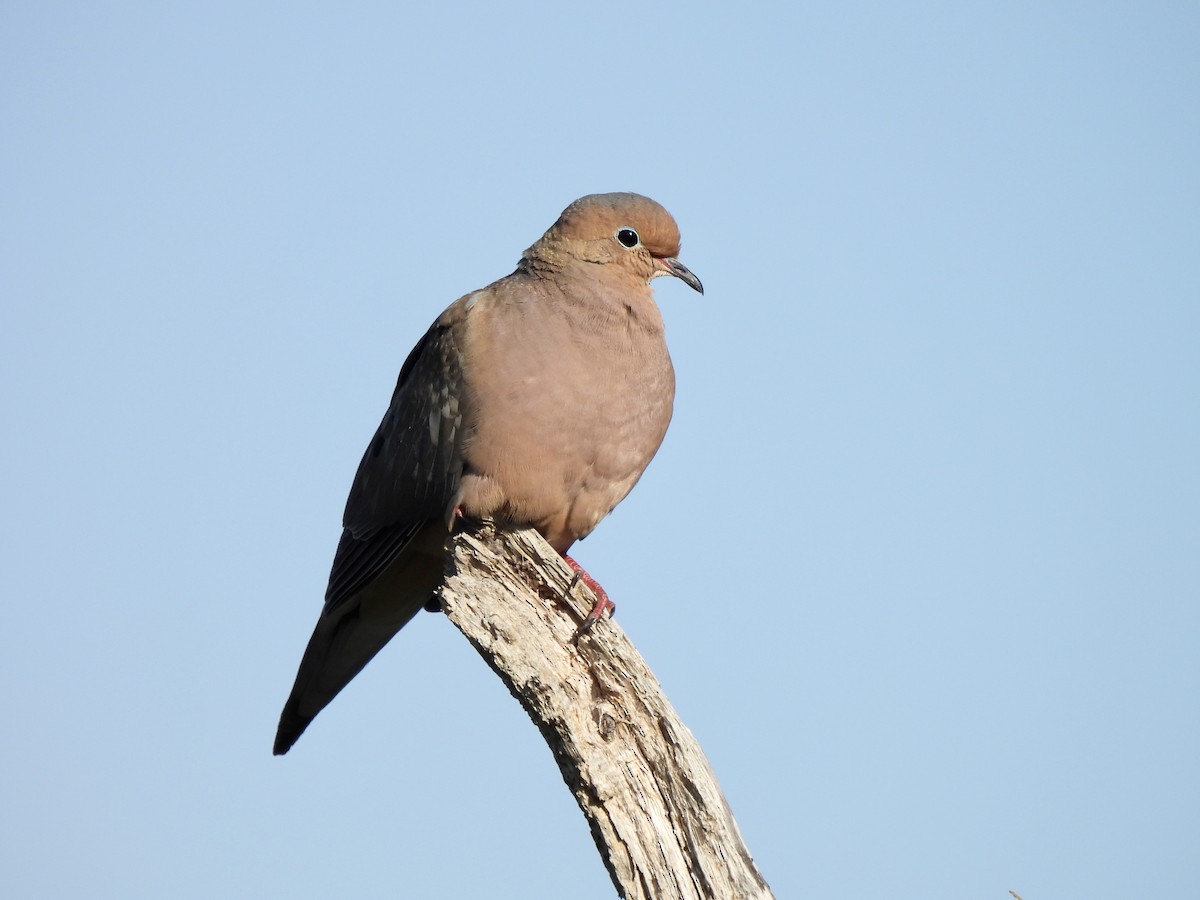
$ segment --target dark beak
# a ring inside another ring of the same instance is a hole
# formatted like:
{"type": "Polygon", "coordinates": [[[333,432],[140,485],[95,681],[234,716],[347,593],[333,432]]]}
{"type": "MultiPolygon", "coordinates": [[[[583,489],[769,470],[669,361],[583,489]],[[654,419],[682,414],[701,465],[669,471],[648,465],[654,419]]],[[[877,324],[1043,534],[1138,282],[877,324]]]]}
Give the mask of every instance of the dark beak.
{"type": "Polygon", "coordinates": [[[667,273],[676,277],[698,292],[703,294],[704,290],[700,279],[678,260],[671,257],[664,257],[657,260],[667,273]]]}

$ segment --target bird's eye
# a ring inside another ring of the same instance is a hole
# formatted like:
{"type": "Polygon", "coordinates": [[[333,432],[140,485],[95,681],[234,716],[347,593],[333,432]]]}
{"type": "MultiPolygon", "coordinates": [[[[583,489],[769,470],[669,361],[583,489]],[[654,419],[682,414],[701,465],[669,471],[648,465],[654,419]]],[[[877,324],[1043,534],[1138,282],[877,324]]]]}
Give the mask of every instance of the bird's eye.
{"type": "Polygon", "coordinates": [[[627,227],[623,227],[618,230],[615,235],[618,241],[626,248],[634,248],[639,244],[640,239],[636,231],[627,227]]]}

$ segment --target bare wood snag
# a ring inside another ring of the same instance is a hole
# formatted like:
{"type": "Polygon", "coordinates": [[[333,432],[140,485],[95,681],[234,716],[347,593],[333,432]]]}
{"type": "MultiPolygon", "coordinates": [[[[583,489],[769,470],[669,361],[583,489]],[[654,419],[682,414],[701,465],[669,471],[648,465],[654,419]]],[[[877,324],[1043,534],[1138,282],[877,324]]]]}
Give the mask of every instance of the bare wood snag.
{"type": "Polygon", "coordinates": [[[669,704],[652,672],[617,624],[610,618],[579,638],[577,629],[596,599],[580,584],[572,586],[573,574],[560,557],[535,531],[504,532],[485,525],[454,535],[446,579],[440,593],[443,609],[507,686],[540,729],[589,824],[597,847],[620,895],[631,900],[700,900],[772,897],[769,888],[756,867],[700,746],[669,704]]]}

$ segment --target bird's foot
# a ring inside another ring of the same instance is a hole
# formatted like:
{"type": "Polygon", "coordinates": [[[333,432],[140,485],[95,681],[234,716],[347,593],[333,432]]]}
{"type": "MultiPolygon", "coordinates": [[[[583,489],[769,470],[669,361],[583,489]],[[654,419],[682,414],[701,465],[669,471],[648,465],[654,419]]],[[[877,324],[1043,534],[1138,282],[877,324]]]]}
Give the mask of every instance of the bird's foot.
{"type": "Polygon", "coordinates": [[[606,615],[615,615],[615,603],[609,599],[606,591],[588,574],[586,570],[568,555],[563,552],[562,557],[574,572],[573,579],[567,590],[568,594],[580,580],[593,591],[597,598],[595,605],[585,618],[576,633],[577,638],[588,632],[598,621],[606,615]]]}

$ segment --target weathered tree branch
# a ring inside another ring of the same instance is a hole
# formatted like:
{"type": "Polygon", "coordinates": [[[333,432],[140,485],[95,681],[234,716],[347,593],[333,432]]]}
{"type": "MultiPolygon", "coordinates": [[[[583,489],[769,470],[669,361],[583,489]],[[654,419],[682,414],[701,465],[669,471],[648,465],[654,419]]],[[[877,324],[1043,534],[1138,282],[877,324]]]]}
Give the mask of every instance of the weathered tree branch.
{"type": "Polygon", "coordinates": [[[748,850],[702,750],[668,702],[652,672],[615,622],[607,618],[576,642],[575,632],[595,599],[581,583],[569,589],[573,573],[535,531],[499,532],[487,524],[454,535],[449,571],[440,599],[448,616],[499,675],[542,732],[590,826],[596,845],[621,896],[630,900],[739,900],[772,897],[748,850]]]}

